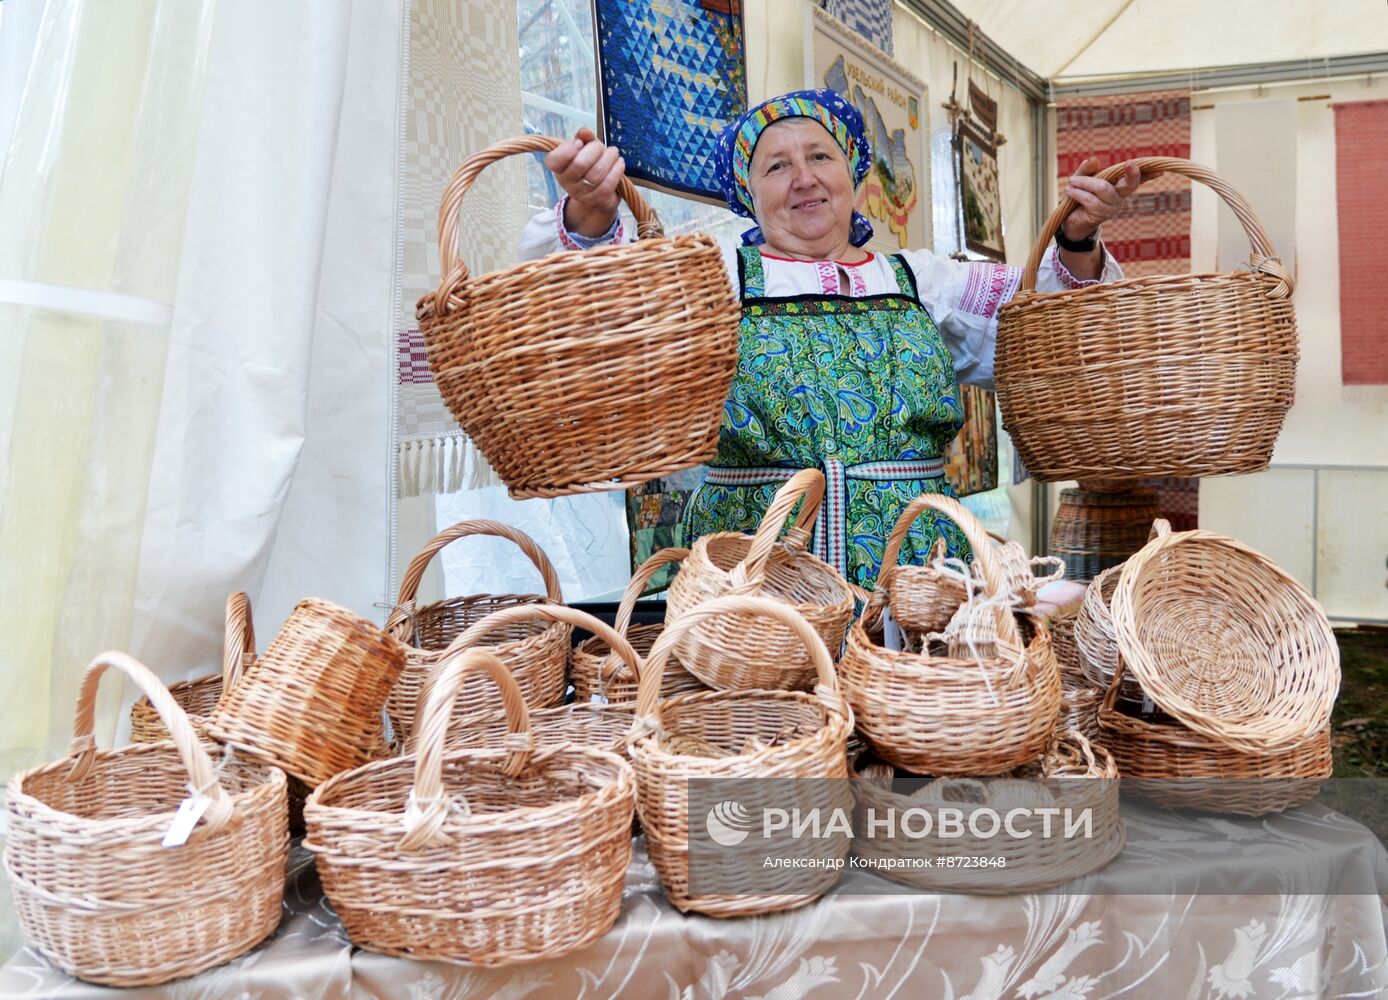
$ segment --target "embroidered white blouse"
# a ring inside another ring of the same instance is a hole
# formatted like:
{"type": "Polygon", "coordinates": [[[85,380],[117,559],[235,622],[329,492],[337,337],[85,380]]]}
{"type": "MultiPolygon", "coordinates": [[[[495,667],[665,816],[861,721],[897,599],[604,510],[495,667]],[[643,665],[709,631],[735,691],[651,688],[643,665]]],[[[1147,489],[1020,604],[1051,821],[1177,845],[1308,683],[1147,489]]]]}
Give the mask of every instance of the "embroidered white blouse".
{"type": "MultiPolygon", "coordinates": [[[[919,299],[934,320],[952,356],[958,381],[992,390],[998,308],[1017,292],[1022,269],[994,263],[958,261],[926,250],[905,251],[901,255],[915,277],[919,299]]],[[[859,297],[897,292],[897,283],[886,256],[874,252],[861,261],[798,261],[763,253],[766,296],[774,297],[810,294],[838,294],[859,297]]],[[[619,222],[604,236],[592,241],[567,232],[562,225],[564,198],[552,209],[535,214],[519,237],[519,259],[535,259],[550,253],[626,241],[625,227],[619,222]]],[[[1037,290],[1049,292],[1120,280],[1124,275],[1105,247],[1101,279],[1078,280],[1064,267],[1053,245],[1043,258],[1037,277],[1037,290]]],[[[733,291],[738,292],[737,243],[720,238],[718,242],[733,291]]]]}

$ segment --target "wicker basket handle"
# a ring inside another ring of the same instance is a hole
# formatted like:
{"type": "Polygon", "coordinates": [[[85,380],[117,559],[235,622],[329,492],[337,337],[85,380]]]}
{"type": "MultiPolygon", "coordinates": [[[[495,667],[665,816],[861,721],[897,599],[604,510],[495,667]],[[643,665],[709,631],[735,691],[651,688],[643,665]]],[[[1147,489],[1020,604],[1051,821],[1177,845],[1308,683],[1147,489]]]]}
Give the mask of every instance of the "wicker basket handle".
{"type": "Polygon", "coordinates": [[[959,500],[941,495],[923,494],[903,512],[903,519],[917,502],[947,517],[958,525],[973,549],[974,564],[983,576],[984,599],[999,601],[996,614],[998,640],[1020,649],[1024,646],[1014,618],[1004,602],[1011,596],[1007,579],[985,527],[959,500]]]}
{"type": "MultiPolygon", "coordinates": [[[[1253,270],[1270,274],[1278,278],[1280,283],[1269,297],[1286,298],[1292,294],[1294,283],[1290,274],[1277,256],[1267,232],[1262,226],[1252,208],[1243,196],[1211,170],[1185,159],[1169,157],[1140,157],[1111,165],[1096,176],[1111,183],[1121,178],[1131,164],[1137,164],[1141,171],[1140,185],[1163,174],[1177,174],[1200,182],[1213,189],[1233,211],[1247,234],[1252,250],[1250,261],[1253,270]]],[[[1024,269],[1018,294],[1032,293],[1043,256],[1066,218],[1079,204],[1068,197],[1062,200],[1042,227],[1024,269]]]]}
{"type": "Polygon", "coordinates": [[[819,469],[803,469],[796,473],[777,490],[759,525],[747,555],[730,573],[734,594],[757,594],[763,585],[766,566],[786,520],[803,496],[803,501],[793,527],[787,535],[787,544],[803,551],[817,518],[825,490],[825,476],[819,469]]]}
{"type": "Polygon", "coordinates": [[[635,606],[655,572],[665,565],[682,562],[690,554],[690,550],[682,548],[665,548],[653,554],[634,573],[624,593],[616,615],[614,626],[617,632],[627,635],[635,606]]]}
{"type": "Polygon", "coordinates": [[[208,833],[220,829],[232,816],[234,806],[219,782],[212,761],[201,744],[185,712],[161,682],[147,667],[127,654],[109,650],[97,656],[87,667],[80,686],[69,754],[74,760],[67,776],[69,781],[80,781],[88,774],[95,760],[96,746],[93,734],[96,700],[100,679],[107,670],[113,668],[124,674],[137,685],[148,699],[168,731],[189,776],[189,793],[199,793],[212,800],[201,821],[208,833]]]}
{"type": "Polygon", "coordinates": [[[483,535],[505,538],[519,547],[541,573],[544,583],[547,601],[556,604],[563,604],[563,598],[558,574],[544,552],[530,536],[509,525],[489,519],[474,519],[460,522],[439,533],[427,543],[411,561],[401,581],[396,604],[387,619],[385,630],[402,643],[409,644],[414,624],[415,603],[418,587],[429,564],[436,554],[453,542],[467,537],[483,535]]]}
{"type": "Polygon", "coordinates": [[[823,640],[805,618],[791,606],[771,599],[747,595],[725,595],[696,605],[667,625],[652,647],[644,674],[640,677],[636,707],[637,722],[633,732],[648,731],[654,719],[661,692],[663,673],[675,646],[684,635],[704,620],[726,614],[751,614],[773,619],[789,627],[805,645],[815,666],[817,677],[816,693],[827,707],[849,713],[841,697],[832,658],[823,640]]]}
{"type": "Polygon", "coordinates": [[[231,690],[239,681],[244,672],[253,665],[256,653],[256,644],[249,597],[245,592],[237,591],[228,596],[225,609],[225,629],[223,669],[223,693],[231,690]]]}
{"type": "Polygon", "coordinates": [[[456,642],[438,668],[426,696],[417,735],[414,777],[404,816],[404,833],[398,845],[403,851],[448,845],[451,841],[441,832],[452,805],[443,788],[442,766],[453,703],[472,674],[487,671],[499,689],[508,725],[507,754],[502,770],[509,777],[518,777],[529,760],[533,747],[533,737],[528,710],[520,690],[510,672],[498,657],[485,650],[456,650],[456,642]]]}
{"type": "MultiPolygon", "coordinates": [[[[461,258],[460,238],[461,229],[459,212],[464,196],[485,167],[508,156],[529,153],[548,153],[566,141],[545,135],[525,135],[497,142],[465,160],[451,178],[443,193],[438,216],[441,282],[434,294],[434,306],[437,314],[442,315],[447,311],[450,296],[456,294],[469,277],[469,270],[461,258]]],[[[638,239],[664,236],[663,225],[630,178],[623,176],[616,192],[631,210],[636,221],[638,239]]]]}
{"type": "Polygon", "coordinates": [[[1172,533],[1172,528],[1170,523],[1167,519],[1158,517],[1154,520],[1149,532],[1148,541],[1150,542],[1154,540],[1169,537],[1172,533]]]}
{"type": "Polygon", "coordinates": [[[542,620],[572,625],[586,629],[608,643],[609,647],[632,672],[633,677],[641,678],[643,667],[641,658],[624,635],[602,621],[580,610],[557,604],[524,604],[499,609],[473,624],[456,637],[445,653],[445,657],[474,646],[487,636],[499,629],[523,622],[542,620]]]}

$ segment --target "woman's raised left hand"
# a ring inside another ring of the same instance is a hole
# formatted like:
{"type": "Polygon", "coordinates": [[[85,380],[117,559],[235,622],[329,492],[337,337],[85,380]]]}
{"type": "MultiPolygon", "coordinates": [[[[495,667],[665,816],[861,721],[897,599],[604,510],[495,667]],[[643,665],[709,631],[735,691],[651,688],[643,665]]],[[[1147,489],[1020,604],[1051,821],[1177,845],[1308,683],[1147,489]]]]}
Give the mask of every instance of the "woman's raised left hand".
{"type": "Polygon", "coordinates": [[[1113,217],[1122,207],[1126,198],[1137,190],[1141,180],[1140,171],[1136,164],[1130,164],[1124,175],[1114,184],[1094,176],[1100,169],[1099,158],[1091,156],[1083,161],[1069,180],[1063,194],[1079,204],[1065,219],[1062,227],[1066,237],[1077,241],[1086,239],[1096,231],[1103,222],[1113,217]]]}

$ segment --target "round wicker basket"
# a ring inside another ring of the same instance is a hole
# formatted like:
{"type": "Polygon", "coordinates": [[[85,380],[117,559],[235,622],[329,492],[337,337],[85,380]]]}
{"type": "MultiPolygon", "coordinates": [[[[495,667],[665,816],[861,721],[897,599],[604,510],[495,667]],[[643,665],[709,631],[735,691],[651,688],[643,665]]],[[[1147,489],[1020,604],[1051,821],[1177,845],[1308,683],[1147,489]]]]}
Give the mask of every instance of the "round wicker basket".
{"type": "MultiPolygon", "coordinates": [[[[829,653],[818,633],[792,607],[761,597],[725,596],[700,604],[672,622],[656,642],[642,676],[630,751],[638,778],[638,805],[649,853],[670,902],[680,911],[725,917],[776,912],[811,903],[831,887],[839,875],[833,866],[791,872],[783,891],[769,891],[763,882],[755,892],[692,893],[690,886],[691,817],[689,807],[690,781],[711,778],[847,778],[847,740],[853,725],[852,714],[840,693],[829,653]],[[719,617],[754,622],[768,617],[796,637],[812,658],[818,682],[814,692],[775,690],[713,691],[660,699],[662,672],[683,637],[696,627],[719,617]]],[[[774,782],[775,805],[808,815],[810,810],[851,809],[851,793],[846,781],[774,782]]],[[[849,849],[847,835],[799,840],[795,846],[810,861],[843,860],[849,849]]]]}
{"type": "MultiPolygon", "coordinates": [[[[1077,203],[1065,198],[1042,228],[1023,273],[1019,293],[999,310],[995,365],[997,391],[1004,424],[1032,476],[1043,482],[1072,479],[1129,480],[1152,476],[1210,476],[1253,472],[1266,468],[1294,394],[1298,347],[1291,279],[1246,200],[1212,172],[1180,158],[1136,158],[1144,180],[1174,172],[1213,187],[1239,218],[1252,244],[1250,272],[1148,276],[1047,294],[1034,292],[1039,264],[1058,228],[1077,203]]],[[[1130,163],[1119,163],[1097,175],[1111,181],[1121,177],[1130,163]]]]}
{"type": "MultiPolygon", "coordinates": [[[[838,654],[854,610],[854,593],[835,569],[805,550],[824,494],[824,473],[810,468],[797,473],[776,492],[754,537],[737,532],[717,532],[698,538],[667,591],[667,627],[701,603],[728,594],[762,596],[789,605],[816,630],[834,658],[838,654]],[[794,525],[783,542],[776,539],[798,503],[794,525]]],[[[681,666],[711,688],[719,690],[750,689],[806,689],[815,682],[815,661],[792,628],[730,613],[701,620],[699,627],[681,630],[681,642],[676,651],[681,666]]]]}
{"type": "MultiPolygon", "coordinates": [[[[544,602],[564,604],[558,575],[548,557],[528,535],[499,521],[476,519],[457,523],[432,538],[411,561],[401,581],[396,604],[386,622],[386,630],[406,646],[405,666],[386,703],[396,746],[403,746],[411,737],[425,679],[441,660],[450,644],[465,631],[501,609],[544,602]],[[446,599],[418,608],[415,601],[419,586],[432,559],[453,541],[476,536],[500,537],[513,542],[539,571],[544,583],[545,595],[477,595],[446,599]]],[[[487,634],[489,649],[506,664],[529,707],[542,708],[560,703],[565,695],[565,672],[572,631],[568,625],[528,618],[487,634]]],[[[462,716],[490,712],[495,706],[495,695],[485,678],[476,675],[458,699],[455,714],[462,716]]]]}
{"type": "MultiPolygon", "coordinates": [[[[611,645],[600,635],[594,635],[580,642],[570,653],[569,677],[574,689],[575,701],[586,703],[596,700],[598,704],[632,702],[637,698],[638,674],[612,651],[611,645]]],[[[688,549],[668,548],[655,553],[636,570],[623,595],[615,620],[615,630],[629,641],[639,655],[648,656],[655,641],[664,629],[663,622],[632,626],[630,622],[637,602],[654,574],[664,566],[684,560],[690,554],[688,549]]],[[[681,666],[676,659],[663,674],[661,697],[707,690],[705,685],[681,666]]]]}
{"type": "Polygon", "coordinates": [[[984,601],[961,609],[965,627],[993,632],[993,641],[962,635],[962,655],[938,655],[885,648],[880,631],[882,606],[891,599],[890,588],[880,580],[861,619],[851,628],[838,676],[857,719],[857,729],[878,757],[909,772],[939,776],[1003,774],[1039,756],[1051,740],[1060,706],[1060,676],[1045,623],[1037,621],[1031,641],[1025,641],[1013,614],[1006,580],[993,556],[993,544],[980,523],[955,499],[924,494],[906,507],[905,518],[928,506],[958,522],[974,549],[975,565],[984,577],[984,601]]]}
{"type": "MultiPolygon", "coordinates": [[[[1075,621],[1073,636],[1078,651],[1080,668],[1088,685],[1102,691],[1107,689],[1117,669],[1120,657],[1110,605],[1122,568],[1122,563],[1103,571],[1090,582],[1075,621]]],[[[1140,704],[1146,696],[1137,678],[1129,674],[1123,680],[1120,697],[1126,701],[1140,704]]]]}
{"type": "Polygon", "coordinates": [[[459,209],[466,193],[485,167],[509,155],[552,151],[561,141],[547,136],[523,136],[493,145],[464,161],[445,189],[439,211],[441,284],[418,301],[417,314],[438,388],[449,409],[517,499],[622,488],[698,465],[714,456],[724,402],[737,366],[740,312],[715,240],[703,234],[665,238],[658,219],[630,181],[624,178],[618,191],[637,218],[637,243],[559,254],[473,278],[461,258],[459,209]]]}
{"type": "Polygon", "coordinates": [[[1327,728],[1340,683],[1339,647],[1322,608],[1292,577],[1261,554],[1231,538],[1206,531],[1173,532],[1160,518],[1153,527],[1157,537],[1124,564],[1110,606],[1121,659],[1155,703],[1190,729],[1235,750],[1251,754],[1277,753],[1303,746],[1327,728]]]}
{"type": "Polygon", "coordinates": [[[150,670],[124,654],[107,652],[89,664],[78,696],[74,737],[67,757],[17,774],[8,782],[5,862],[14,909],[27,942],[57,967],[78,978],[114,987],[153,985],[192,975],[235,958],[271,934],[279,923],[289,847],[285,774],[273,767],[229,756],[216,769],[185,714],[150,670]],[[97,750],[92,736],[98,682],[107,668],[115,668],[141,688],[171,735],[171,742],[132,745],[118,750],[97,750]],[[207,805],[185,842],[175,848],[163,846],[181,802],[189,798],[191,787],[207,805]]]}
{"type": "Polygon", "coordinates": [[[309,833],[303,845],[313,851],[327,897],[354,945],[383,954],[493,966],[554,958],[575,950],[606,934],[620,913],[625,875],[631,859],[635,782],[630,763],[612,752],[566,745],[536,752],[525,703],[502,662],[487,650],[472,650],[444,661],[420,716],[418,754],[373,763],[335,777],[316,789],[305,807],[309,833]],[[472,674],[485,670],[500,689],[511,732],[497,749],[443,750],[453,699],[472,674]]]}
{"type": "Polygon", "coordinates": [[[1082,582],[1090,581],[1106,569],[1119,564],[1145,544],[1153,520],[1159,516],[1158,498],[1155,491],[1148,489],[1109,491],[1070,488],[1061,490],[1058,510],[1051,529],[1049,549],[1064,561],[1066,578],[1082,582]]]}

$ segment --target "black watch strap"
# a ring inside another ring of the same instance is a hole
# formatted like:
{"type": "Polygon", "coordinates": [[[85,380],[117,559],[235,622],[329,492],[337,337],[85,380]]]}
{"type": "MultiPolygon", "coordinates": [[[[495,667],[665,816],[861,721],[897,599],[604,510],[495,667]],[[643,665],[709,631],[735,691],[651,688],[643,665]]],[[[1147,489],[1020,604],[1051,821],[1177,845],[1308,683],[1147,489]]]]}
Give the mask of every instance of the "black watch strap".
{"type": "Polygon", "coordinates": [[[1099,239],[1097,230],[1084,240],[1074,240],[1067,237],[1061,228],[1056,228],[1055,241],[1060,248],[1073,253],[1090,253],[1098,246],[1099,239]]]}

